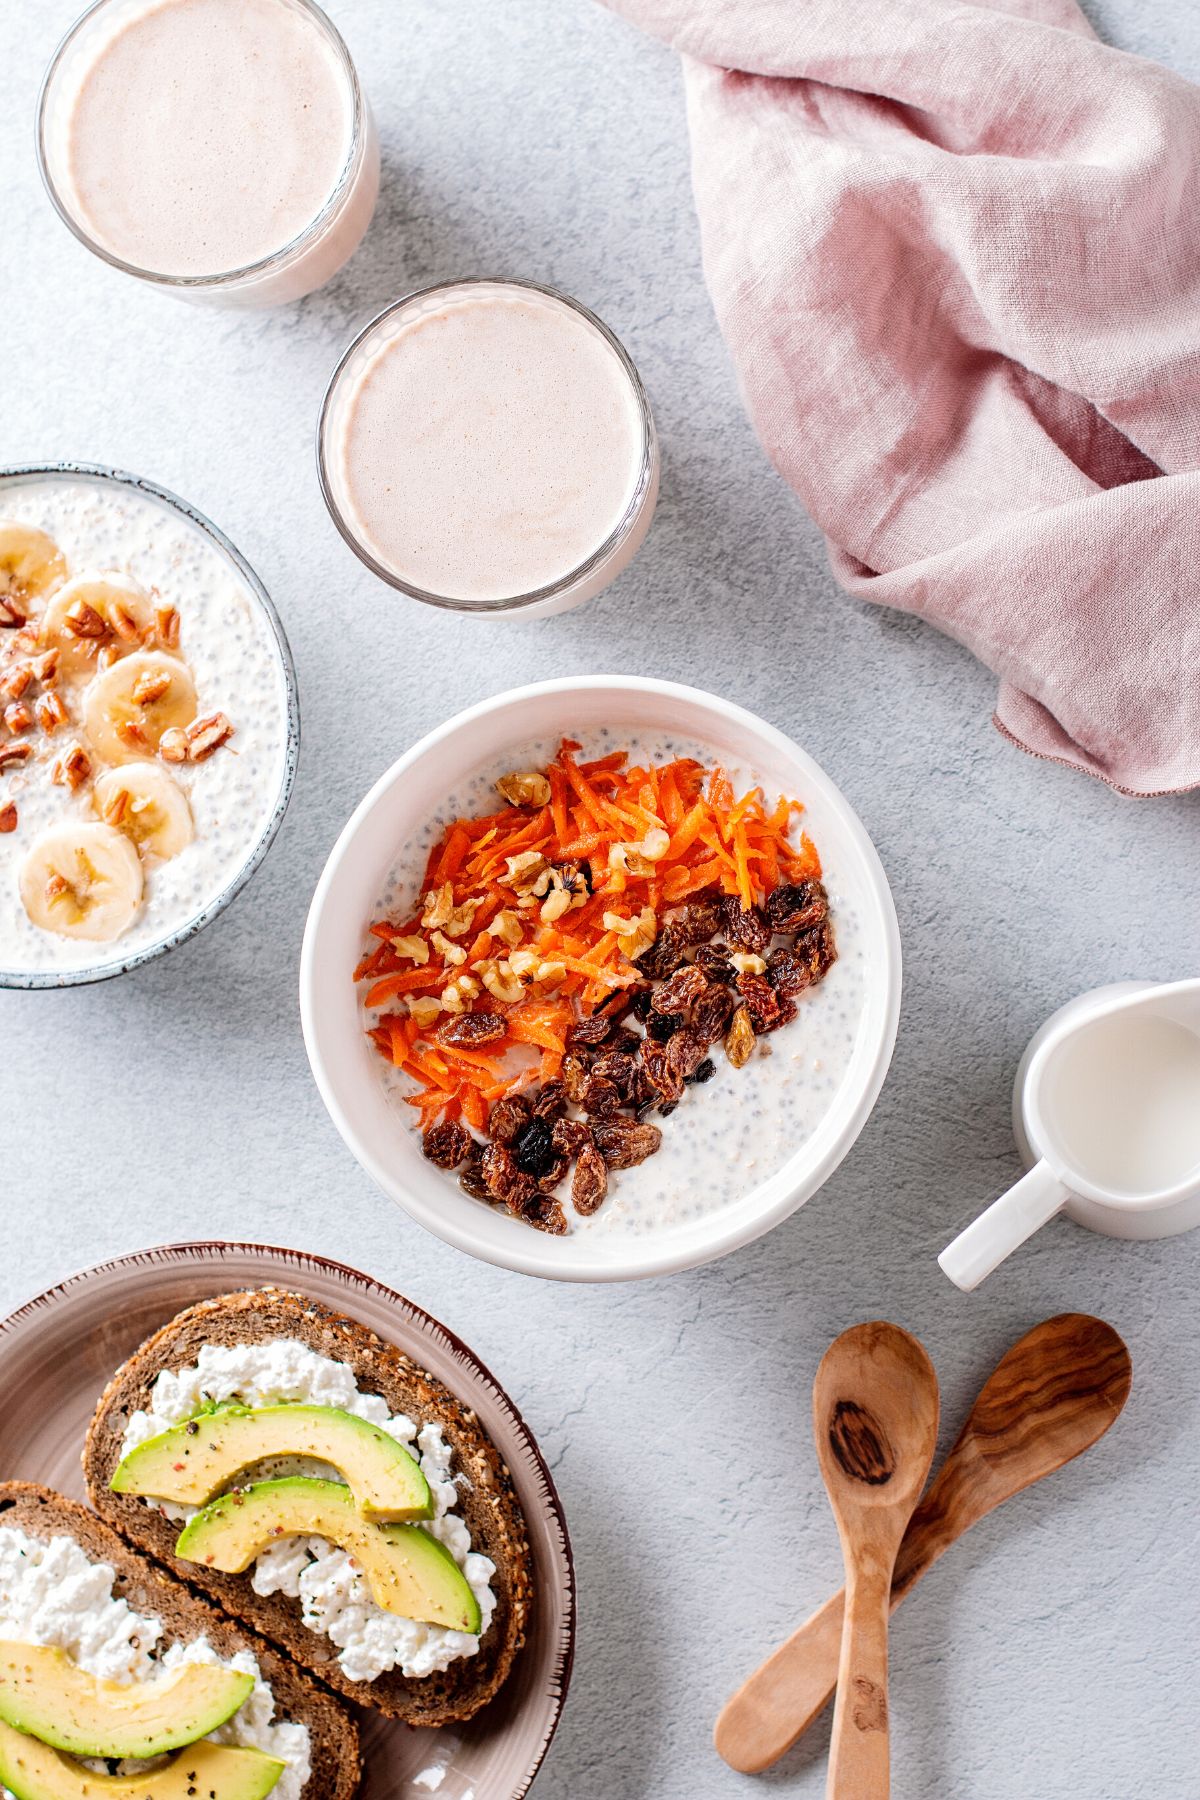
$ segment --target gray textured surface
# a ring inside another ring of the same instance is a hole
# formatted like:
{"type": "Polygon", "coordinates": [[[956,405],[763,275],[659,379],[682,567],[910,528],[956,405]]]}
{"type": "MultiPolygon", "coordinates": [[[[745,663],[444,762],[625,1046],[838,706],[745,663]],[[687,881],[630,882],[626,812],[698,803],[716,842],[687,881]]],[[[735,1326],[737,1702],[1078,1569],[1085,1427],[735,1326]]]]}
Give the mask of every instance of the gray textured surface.
{"type": "MultiPolygon", "coordinates": [[[[710,1724],[728,1689],[838,1581],[838,1549],[809,1444],[808,1389],[819,1353],[846,1324],[884,1314],[920,1332],[942,1375],[947,1437],[999,1352],[1037,1317],[1072,1306],[1111,1318],[1134,1350],[1135,1394],[1118,1430],[1089,1458],[988,1521],[931,1576],[894,1628],[895,1792],[906,1800],[1195,1800],[1200,1788],[1195,1706],[1198,1238],[1129,1247],[1055,1224],[972,1299],[955,1293],[932,1260],[953,1229],[1016,1173],[1007,1098],[1018,1053],[1038,1020],[1073,991],[1115,977],[1196,972],[1195,799],[1133,803],[1008,748],[988,725],[993,678],[924,627],[850,604],[828,578],[819,536],[773,475],[747,427],[701,283],[677,71],[669,55],[583,0],[335,2],[384,130],[385,193],[366,247],[328,291],[274,317],[207,315],[142,291],[86,257],[54,218],[37,185],[30,130],[37,79],[73,0],[14,0],[0,13],[0,164],[5,196],[2,460],[78,457],[122,464],[186,495],[227,530],[262,574],[283,612],[301,675],[306,745],[292,812],[262,873],[225,920],[162,962],[105,989],[1,998],[0,1176],[7,1232],[0,1287],[5,1307],[83,1263],[153,1241],[224,1233],[322,1250],[390,1280],[466,1337],[516,1394],[553,1463],[569,1513],[583,1594],[573,1698],[537,1793],[545,1800],[727,1800],[756,1791],[710,1752],[710,1724]],[[294,979],[307,898],[341,822],[369,783],[414,738],[459,706],[538,674],[649,670],[713,687],[798,735],[857,805],[891,875],[907,952],[900,1047],[883,1097],[857,1148],[826,1190],[774,1235],[711,1269],[641,1287],[574,1292],[486,1269],[425,1236],[377,1194],[343,1149],[312,1088],[300,1038],[294,979]],[[666,483],[655,529],[634,569],[605,597],[563,618],[494,628],[398,604],[354,562],[323,515],[313,471],[311,436],[325,377],[352,328],[405,287],[480,269],[540,276],[585,298],[624,336],[647,381],[663,437],[666,483]]],[[[1123,45],[1200,75],[1200,16],[1189,0],[1097,0],[1092,17],[1123,45]]],[[[771,1795],[820,1795],[826,1734],[821,1728],[762,1785],[771,1795]]]]}

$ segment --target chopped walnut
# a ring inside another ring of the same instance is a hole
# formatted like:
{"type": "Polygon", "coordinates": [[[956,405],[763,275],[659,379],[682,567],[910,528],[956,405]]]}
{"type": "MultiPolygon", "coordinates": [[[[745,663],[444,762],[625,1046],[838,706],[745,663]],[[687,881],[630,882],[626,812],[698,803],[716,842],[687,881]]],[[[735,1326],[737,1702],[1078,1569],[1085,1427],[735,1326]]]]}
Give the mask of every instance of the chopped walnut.
{"type": "MultiPolygon", "coordinates": [[[[52,780],[59,785],[66,785],[74,792],[88,780],[92,772],[92,764],[89,755],[80,744],[75,743],[54,764],[51,773],[52,780]]],[[[121,789],[115,799],[127,803],[128,795],[121,789]]],[[[116,820],[110,816],[111,808],[104,815],[109,824],[115,824],[116,820]]]]}
{"type": "Polygon", "coordinates": [[[429,931],[440,930],[450,937],[459,937],[465,935],[481,902],[476,899],[468,899],[457,905],[454,900],[452,883],[447,882],[426,894],[421,920],[422,926],[429,931]]]}
{"type": "Polygon", "coordinates": [[[629,919],[615,913],[607,912],[602,916],[605,930],[615,932],[621,952],[631,960],[635,960],[652,946],[657,934],[657,919],[653,908],[644,906],[636,919],[629,919]]]}
{"type": "Polygon", "coordinates": [[[741,973],[763,974],[767,966],[764,958],[754,953],[742,951],[731,952],[727,960],[741,973]]]}
{"type": "Polygon", "coordinates": [[[522,943],[524,935],[522,923],[514,912],[505,909],[497,913],[488,928],[491,934],[498,937],[513,949],[522,943]]]}
{"type": "Polygon", "coordinates": [[[414,996],[409,998],[408,1005],[409,1014],[416,1020],[419,1027],[424,1030],[435,1021],[443,1009],[440,998],[429,996],[414,996]]]}
{"type": "Polygon", "coordinates": [[[26,741],[10,743],[0,743],[0,770],[23,763],[32,755],[32,745],[26,741]]]}
{"type": "Polygon", "coordinates": [[[575,905],[575,897],[568,889],[556,886],[551,889],[539,908],[539,917],[544,924],[553,924],[575,905]]]}
{"type": "Polygon", "coordinates": [[[98,640],[108,635],[109,628],[103,616],[86,601],[78,600],[67,609],[64,622],[71,634],[80,639],[98,640]]]}
{"type": "Polygon", "coordinates": [[[7,670],[0,679],[0,697],[12,701],[19,701],[30,685],[34,677],[32,666],[27,663],[20,663],[7,670]]]}
{"type": "Polygon", "coordinates": [[[509,773],[498,779],[495,784],[502,796],[515,806],[526,805],[540,807],[547,805],[551,798],[550,783],[544,775],[531,771],[509,773]]]}
{"type": "Polygon", "coordinates": [[[653,875],[655,871],[655,864],[644,856],[636,845],[626,842],[619,842],[611,845],[608,856],[608,864],[610,868],[623,871],[635,877],[643,878],[653,875]]]}
{"type": "Polygon", "coordinates": [[[233,725],[224,713],[218,712],[192,723],[186,730],[189,760],[198,763],[206,760],[235,734],[233,725]]]}
{"type": "Polygon", "coordinates": [[[33,723],[33,714],[28,705],[19,701],[9,704],[4,710],[4,722],[9,732],[15,735],[28,730],[33,723]]]}
{"type": "Polygon", "coordinates": [[[458,967],[466,961],[467,953],[463,947],[455,944],[440,930],[436,930],[431,933],[431,945],[442,957],[445,963],[458,967]]]}
{"type": "Polygon", "coordinates": [[[392,938],[391,945],[396,954],[404,959],[410,960],[415,964],[423,966],[429,962],[429,948],[424,939],[416,934],[392,938]]]}
{"type": "Polygon", "coordinates": [[[172,678],[170,672],[162,668],[155,670],[148,670],[137,679],[132,690],[132,701],[139,707],[149,706],[161,698],[170,688],[172,678]]]}
{"type": "Polygon", "coordinates": [[[464,1003],[477,997],[480,991],[479,984],[471,975],[461,974],[443,988],[440,999],[441,1008],[456,1015],[464,1010],[464,1003]]]}
{"type": "Polygon", "coordinates": [[[186,731],[178,727],[172,727],[163,733],[159,743],[159,753],[163,760],[169,763],[179,764],[188,761],[189,747],[186,731]]]}
{"type": "Polygon", "coordinates": [[[16,830],[18,823],[18,811],[15,803],[9,802],[0,807],[0,834],[8,835],[16,830]]]}
{"type": "Polygon", "coordinates": [[[503,884],[522,894],[544,894],[550,886],[551,873],[548,861],[539,851],[525,851],[506,858],[505,872],[500,878],[503,884]]]}
{"type": "Polygon", "coordinates": [[[37,700],[34,708],[38,724],[46,734],[52,734],[63,725],[69,722],[69,713],[59,694],[52,690],[44,693],[37,700]]]}
{"type": "Polygon", "coordinates": [[[647,831],[638,848],[643,856],[655,864],[665,856],[670,844],[670,834],[663,828],[652,828],[647,831]]]}
{"type": "Polygon", "coordinates": [[[506,1004],[514,1004],[524,998],[524,990],[521,981],[514,973],[508,960],[487,959],[476,966],[485,987],[495,998],[506,1004]]]}

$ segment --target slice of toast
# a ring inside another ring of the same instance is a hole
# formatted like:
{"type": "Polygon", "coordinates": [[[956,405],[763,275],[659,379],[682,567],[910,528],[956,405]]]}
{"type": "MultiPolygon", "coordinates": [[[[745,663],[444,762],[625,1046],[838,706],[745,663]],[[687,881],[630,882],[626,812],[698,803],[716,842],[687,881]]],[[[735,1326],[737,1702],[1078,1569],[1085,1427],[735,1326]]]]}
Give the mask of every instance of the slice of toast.
{"type": "Polygon", "coordinates": [[[84,1471],[92,1504],[120,1533],[349,1698],[414,1725],[440,1725],[469,1719],[498,1692],[524,1640],[532,1603],[532,1562],[523,1518],[509,1472],[474,1415],[437,1380],[366,1327],[302,1295],[274,1287],[217,1297],[187,1310],[163,1326],[118,1370],[101,1399],[84,1447],[84,1471]],[[368,1682],[352,1681],[341,1671],[334,1642],[304,1625],[300,1601],[280,1593],[262,1597],[253,1591],[249,1572],[229,1575],[173,1555],[181,1527],[137,1497],[112,1493],[109,1483],[121,1456],[126,1423],[133,1412],[150,1406],[152,1383],[161,1370],[194,1366],[204,1343],[227,1345],[293,1337],[320,1354],[348,1365],[361,1392],[380,1395],[391,1411],[440,1426],[450,1447],[460,1492],[459,1510],[470,1532],[473,1548],[495,1563],[496,1613],[476,1653],[424,1678],[408,1677],[395,1668],[368,1682]]]}
{"type": "Polygon", "coordinates": [[[43,1542],[65,1534],[94,1562],[110,1564],[114,1570],[113,1596],[125,1600],[135,1612],[161,1620],[165,1629],[160,1641],[164,1648],[174,1641],[187,1645],[203,1636],[222,1658],[249,1650],[274,1696],[276,1717],[304,1724],[310,1733],[311,1774],[303,1789],[306,1800],[351,1800],[358,1787],[361,1770],[357,1727],[343,1706],[279,1651],[209,1604],[133,1549],[88,1509],[40,1485],[23,1482],[0,1483],[0,1526],[15,1528],[43,1542]]]}

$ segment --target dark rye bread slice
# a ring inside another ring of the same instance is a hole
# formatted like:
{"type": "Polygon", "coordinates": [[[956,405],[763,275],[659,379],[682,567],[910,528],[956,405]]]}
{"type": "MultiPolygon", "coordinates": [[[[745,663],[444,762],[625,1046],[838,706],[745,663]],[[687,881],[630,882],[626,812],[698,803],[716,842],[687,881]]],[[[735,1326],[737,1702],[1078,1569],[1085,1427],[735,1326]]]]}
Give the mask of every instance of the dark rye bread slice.
{"type": "Polygon", "coordinates": [[[92,1504],[122,1535],[279,1646],[345,1696],[410,1724],[435,1726],[469,1719],[498,1692],[524,1640],[532,1604],[532,1565],[523,1518],[509,1472],[473,1414],[427,1372],[361,1324],[302,1295],[275,1287],[219,1297],[186,1310],[161,1328],[117,1372],[100,1401],[84,1449],[84,1471],[92,1504]],[[391,1411],[440,1425],[453,1451],[452,1473],[459,1479],[459,1510],[470,1532],[473,1547],[496,1564],[494,1617],[477,1653],[425,1678],[412,1678],[393,1669],[370,1682],[353,1682],[341,1671],[333,1641],[303,1625],[300,1601],[281,1594],[258,1596],[248,1573],[231,1575],[173,1557],[180,1527],[136,1497],[112,1493],[109,1483],[121,1456],[126,1423],[133,1412],[150,1405],[150,1390],[157,1373],[194,1365],[204,1344],[230,1345],[282,1338],[296,1338],[320,1354],[348,1365],[361,1391],[381,1396],[391,1411]]]}
{"type": "Polygon", "coordinates": [[[274,1697],[276,1718],[305,1724],[310,1735],[311,1774],[304,1788],[305,1800],[350,1800],[358,1788],[361,1768],[357,1727],[342,1705],[267,1643],[201,1599],[134,1550],[90,1510],[40,1485],[23,1482],[0,1483],[0,1527],[16,1528],[43,1542],[65,1534],[92,1560],[114,1567],[113,1593],[140,1614],[161,1620],[165,1628],[160,1646],[176,1641],[186,1645],[204,1636],[219,1655],[229,1657],[244,1649],[253,1654],[274,1697]]]}

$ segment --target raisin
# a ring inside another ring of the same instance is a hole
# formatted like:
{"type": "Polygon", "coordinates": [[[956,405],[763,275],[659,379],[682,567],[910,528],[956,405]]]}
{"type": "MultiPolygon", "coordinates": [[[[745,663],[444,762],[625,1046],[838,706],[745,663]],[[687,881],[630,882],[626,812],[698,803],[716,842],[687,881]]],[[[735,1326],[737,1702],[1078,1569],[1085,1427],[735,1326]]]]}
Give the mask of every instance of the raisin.
{"type": "Polygon", "coordinates": [[[828,914],[828,900],[823,884],[817,880],[809,880],[796,884],[784,884],[775,888],[766,900],[766,912],[773,929],[781,933],[793,933],[803,931],[822,922],[828,914]]]}
{"type": "Polygon", "coordinates": [[[670,920],[671,928],[679,932],[687,944],[692,945],[706,944],[722,927],[722,913],[718,902],[710,900],[690,903],[670,920]]]}
{"type": "Polygon", "coordinates": [[[662,1140],[661,1131],[653,1125],[622,1119],[609,1119],[597,1122],[593,1129],[597,1147],[609,1169],[622,1169],[637,1165],[659,1150],[662,1140]]]}
{"type": "Polygon", "coordinates": [[[632,989],[632,997],[630,1003],[630,1008],[635,1018],[644,1022],[651,1010],[652,998],[652,990],[647,986],[632,989]]]}
{"type": "Polygon", "coordinates": [[[774,989],[764,975],[751,972],[739,974],[738,988],[744,1002],[749,1009],[755,1030],[759,1032],[769,1029],[777,1022],[780,1010],[780,1002],[774,989]]]}
{"type": "Polygon", "coordinates": [[[500,1015],[487,1012],[461,1013],[450,1019],[440,1027],[436,1035],[439,1042],[452,1047],[474,1047],[493,1042],[505,1036],[507,1028],[505,1019],[500,1015]]]}
{"type": "Polygon", "coordinates": [[[666,1048],[666,1059],[668,1067],[684,1082],[693,1074],[705,1057],[708,1046],[692,1029],[685,1028],[674,1036],[666,1048]]]}
{"type": "Polygon", "coordinates": [[[594,1014],[588,1017],[580,1019],[572,1028],[566,1040],[568,1047],[598,1045],[608,1038],[614,1022],[607,1017],[594,1014]]]}
{"type": "Polygon", "coordinates": [[[556,1153],[571,1158],[579,1155],[593,1143],[591,1132],[585,1122],[566,1117],[556,1119],[552,1128],[552,1144],[556,1153]]]}
{"type": "Polygon", "coordinates": [[[735,1013],[724,1046],[726,1055],[732,1066],[739,1069],[745,1065],[754,1048],[755,1035],[750,1013],[746,1005],[741,1005],[735,1013]]]}
{"type": "MultiPolygon", "coordinates": [[[[633,1056],[627,1053],[613,1051],[602,1056],[592,1066],[592,1080],[601,1079],[611,1083],[622,1098],[628,1097],[636,1076],[638,1065],[633,1056]]],[[[638,1045],[640,1051],[640,1039],[638,1045]]]]}
{"type": "Polygon", "coordinates": [[[429,1127],[422,1136],[423,1155],[441,1169],[454,1170],[468,1157],[472,1140],[470,1134],[460,1122],[451,1120],[429,1127]]]}
{"type": "Polygon", "coordinates": [[[676,1015],[657,1012],[650,1012],[646,1027],[648,1040],[664,1044],[683,1024],[682,1018],[676,1015]]]}
{"type": "Polygon", "coordinates": [[[472,1198],[491,1201],[494,1197],[483,1172],[482,1162],[471,1161],[461,1171],[458,1178],[460,1188],[472,1198]]]}
{"type": "Polygon", "coordinates": [[[568,1053],[564,1058],[561,1073],[567,1098],[573,1103],[581,1105],[589,1077],[587,1066],[581,1058],[568,1053]]]}
{"type": "Polygon", "coordinates": [[[660,1117],[668,1117],[677,1109],[679,1102],[675,1099],[660,1103],[658,1110],[660,1117]]]}
{"type": "Polygon", "coordinates": [[[795,1001],[789,998],[780,1000],[778,1013],[772,1021],[761,1028],[763,1033],[771,1033],[790,1023],[797,1015],[797,1007],[795,1001]]]}
{"type": "Polygon", "coordinates": [[[785,948],[774,953],[768,960],[766,973],[777,995],[782,999],[790,999],[812,984],[816,978],[811,960],[796,953],[795,949],[785,948]]]}
{"type": "Polygon", "coordinates": [[[495,1143],[502,1145],[510,1144],[527,1123],[530,1117],[529,1104],[519,1096],[507,1096],[496,1101],[491,1107],[488,1121],[490,1134],[495,1143]]]}
{"type": "Polygon", "coordinates": [[[548,1170],[555,1156],[552,1144],[552,1125],[547,1119],[535,1116],[521,1130],[512,1145],[513,1160],[520,1172],[539,1180],[548,1170]]]}
{"type": "Polygon", "coordinates": [[[672,975],[684,960],[687,943],[683,935],[668,924],[653,945],[638,959],[638,968],[645,975],[654,980],[664,979],[672,975]]]}
{"type": "Polygon", "coordinates": [[[684,1014],[706,990],[708,985],[707,978],[702,970],[692,964],[681,968],[655,991],[652,1003],[654,1010],[662,1015],[684,1014]]]}
{"type": "Polygon", "coordinates": [[[678,1101],[682,1092],[682,1078],[671,1065],[668,1058],[668,1048],[657,1044],[648,1039],[643,1046],[643,1064],[646,1075],[652,1084],[659,1101],[678,1101]]]}
{"type": "Polygon", "coordinates": [[[504,1145],[492,1144],[485,1150],[480,1167],[491,1195],[508,1206],[510,1211],[520,1212],[523,1205],[537,1191],[531,1178],[518,1169],[512,1154],[504,1145]]]}
{"type": "Polygon", "coordinates": [[[532,1109],[534,1116],[552,1121],[565,1110],[566,1100],[565,1084],[559,1079],[546,1082],[535,1095],[532,1102],[532,1109]]]}
{"type": "Polygon", "coordinates": [[[589,1144],[579,1155],[572,1181],[572,1202],[579,1215],[588,1216],[596,1212],[606,1197],[608,1188],[608,1169],[604,1158],[594,1145],[589,1144]]]}
{"type": "Polygon", "coordinates": [[[725,1028],[734,1007],[733,997],[727,988],[720,986],[710,986],[694,1008],[690,1027],[706,1046],[713,1044],[724,1034],[725,1028]]]}
{"type": "Polygon", "coordinates": [[[827,919],[796,939],[794,949],[809,959],[814,969],[814,981],[823,979],[828,970],[837,959],[837,949],[832,923],[827,919]]]}
{"type": "Polygon", "coordinates": [[[685,1078],[692,1084],[697,1085],[706,1083],[713,1078],[716,1072],[715,1064],[711,1058],[706,1057],[697,1067],[690,1077],[685,1078]]]}
{"type": "Polygon", "coordinates": [[[625,1029],[615,1033],[609,1044],[604,1047],[603,1054],[618,1053],[635,1057],[640,1053],[642,1039],[640,1034],[625,1029]]]}
{"type": "Polygon", "coordinates": [[[702,968],[711,982],[716,982],[726,985],[732,985],[736,977],[736,971],[728,959],[727,947],[723,943],[702,945],[696,952],[694,960],[696,966],[702,968]]]}
{"type": "Polygon", "coordinates": [[[585,1089],[582,1102],[585,1111],[592,1117],[609,1117],[618,1111],[621,1101],[621,1095],[612,1082],[601,1076],[591,1076],[585,1089]]]}
{"type": "Polygon", "coordinates": [[[567,1156],[555,1153],[542,1175],[536,1177],[538,1189],[543,1192],[551,1192],[562,1180],[570,1165],[570,1160],[567,1156]]]}
{"type": "Polygon", "coordinates": [[[561,1200],[549,1194],[534,1193],[520,1215],[534,1228],[553,1235],[562,1235],[568,1230],[567,1223],[561,1200]]]}
{"type": "Polygon", "coordinates": [[[726,897],[723,908],[727,935],[737,947],[747,952],[760,955],[765,951],[771,940],[772,928],[762,910],[757,907],[743,908],[735,897],[726,897]]]}

